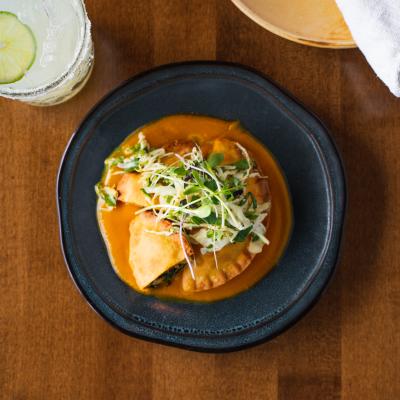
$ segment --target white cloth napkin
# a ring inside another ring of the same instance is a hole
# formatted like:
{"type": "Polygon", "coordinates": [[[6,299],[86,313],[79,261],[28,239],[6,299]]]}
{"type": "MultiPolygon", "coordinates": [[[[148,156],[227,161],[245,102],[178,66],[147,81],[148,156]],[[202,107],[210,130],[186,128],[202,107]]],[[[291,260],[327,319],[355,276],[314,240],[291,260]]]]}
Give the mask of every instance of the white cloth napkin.
{"type": "Polygon", "coordinates": [[[400,0],[336,0],[345,20],[349,27],[356,43],[365,56],[367,60],[381,80],[386,84],[395,96],[400,97],[400,0]]]}

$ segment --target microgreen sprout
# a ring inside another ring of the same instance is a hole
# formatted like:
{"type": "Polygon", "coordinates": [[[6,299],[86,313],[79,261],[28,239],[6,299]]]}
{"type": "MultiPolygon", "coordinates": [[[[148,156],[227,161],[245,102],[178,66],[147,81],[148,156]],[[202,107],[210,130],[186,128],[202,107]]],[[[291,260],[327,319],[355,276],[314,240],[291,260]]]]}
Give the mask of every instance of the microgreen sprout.
{"type": "MultiPolygon", "coordinates": [[[[231,164],[224,163],[224,153],[211,153],[205,158],[199,145],[194,145],[191,151],[185,154],[168,152],[163,148],[151,148],[143,134],[139,134],[139,139],[136,145],[119,149],[118,156],[108,158],[105,163],[107,175],[133,172],[141,174],[142,190],[148,200],[149,205],[138,210],[136,214],[151,210],[159,220],[166,219],[172,222],[171,231],[164,234],[178,233],[192,277],[194,277],[193,267],[195,260],[191,260],[184,248],[184,237],[193,244],[200,246],[201,253],[214,253],[215,262],[218,267],[216,253],[229,244],[249,240],[250,246],[255,252],[259,252],[263,245],[269,243],[265,235],[266,229],[263,223],[269,212],[270,202],[260,203],[255,194],[248,190],[248,179],[253,178],[263,178],[245,148],[240,143],[235,143],[243,158],[231,164]]],[[[118,193],[114,188],[98,184],[95,189],[103,205],[110,210],[117,206],[118,193]]]]}
{"type": "Polygon", "coordinates": [[[99,183],[95,185],[95,190],[97,195],[100,200],[100,204],[99,202],[100,207],[104,210],[109,211],[115,208],[117,204],[118,192],[113,188],[99,183]]]}

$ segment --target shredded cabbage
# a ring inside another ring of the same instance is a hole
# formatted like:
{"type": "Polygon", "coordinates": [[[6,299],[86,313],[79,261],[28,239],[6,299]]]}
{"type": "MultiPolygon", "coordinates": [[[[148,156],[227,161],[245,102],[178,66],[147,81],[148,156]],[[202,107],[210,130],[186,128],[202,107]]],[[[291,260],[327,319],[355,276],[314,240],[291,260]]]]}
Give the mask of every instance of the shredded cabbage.
{"type": "MultiPolygon", "coordinates": [[[[137,213],[151,210],[159,220],[166,219],[172,221],[172,232],[179,233],[182,241],[183,234],[190,242],[200,245],[202,253],[217,252],[229,244],[250,239],[249,250],[254,253],[260,252],[264,244],[270,243],[265,236],[266,229],[263,223],[270,210],[270,202],[258,204],[253,194],[246,191],[248,179],[252,177],[264,178],[260,174],[245,148],[237,142],[236,145],[242,154],[243,159],[231,165],[222,165],[223,153],[212,153],[206,160],[199,146],[195,145],[189,153],[182,155],[168,152],[163,148],[152,149],[143,134],[139,133],[138,142],[135,146],[122,148],[122,156],[108,158],[105,162],[109,174],[118,174],[126,172],[140,172],[144,192],[148,195],[149,205],[140,209],[137,213]]],[[[100,185],[95,191],[106,206],[111,209],[116,205],[118,194],[114,188],[100,185]]]]}

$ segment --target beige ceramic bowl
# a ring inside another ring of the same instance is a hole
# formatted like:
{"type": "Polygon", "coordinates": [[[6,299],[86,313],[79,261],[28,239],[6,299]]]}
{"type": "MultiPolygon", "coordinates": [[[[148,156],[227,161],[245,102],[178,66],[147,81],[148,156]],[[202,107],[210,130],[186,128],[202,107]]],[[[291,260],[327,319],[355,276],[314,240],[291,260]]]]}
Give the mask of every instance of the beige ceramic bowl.
{"type": "Polygon", "coordinates": [[[257,23],[266,29],[280,36],[296,42],[312,46],[332,48],[350,48],[356,46],[339,10],[336,5],[335,0],[232,0],[235,5],[243,12],[257,23]]]}

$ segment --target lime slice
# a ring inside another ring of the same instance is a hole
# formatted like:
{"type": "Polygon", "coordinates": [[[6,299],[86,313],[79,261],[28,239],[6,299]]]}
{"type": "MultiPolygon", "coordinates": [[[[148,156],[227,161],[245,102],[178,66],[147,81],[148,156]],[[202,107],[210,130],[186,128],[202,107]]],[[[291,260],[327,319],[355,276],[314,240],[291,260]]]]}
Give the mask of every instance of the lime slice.
{"type": "Polygon", "coordinates": [[[35,38],[30,28],[21,22],[16,15],[5,11],[0,11],[0,84],[12,83],[22,79],[34,62],[36,53],[36,43],[35,38]]]}

